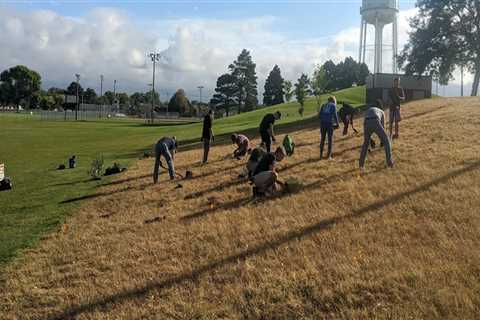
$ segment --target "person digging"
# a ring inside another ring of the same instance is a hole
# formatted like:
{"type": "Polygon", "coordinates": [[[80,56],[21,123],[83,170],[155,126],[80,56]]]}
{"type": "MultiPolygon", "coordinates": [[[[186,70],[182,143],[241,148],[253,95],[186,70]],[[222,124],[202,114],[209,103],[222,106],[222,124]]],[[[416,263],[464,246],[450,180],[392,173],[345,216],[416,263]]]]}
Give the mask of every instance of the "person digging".
{"type": "Polygon", "coordinates": [[[161,167],[161,157],[164,157],[167,163],[169,175],[171,180],[175,179],[174,155],[178,146],[175,136],[171,137],[163,137],[156,143],[155,148],[155,161],[153,175],[153,180],[155,184],[158,182],[159,170],[160,165],[161,167]]]}
{"type": "Polygon", "coordinates": [[[268,196],[266,197],[274,196],[281,192],[285,184],[278,179],[278,174],[276,170],[276,164],[284,159],[286,155],[286,153],[283,147],[278,147],[274,153],[266,153],[260,160],[256,166],[253,175],[251,179],[254,185],[253,190],[253,196],[257,197],[268,196]]]}
{"type": "Polygon", "coordinates": [[[274,130],[273,129],[275,121],[280,119],[282,114],[278,111],[276,111],[275,114],[269,113],[264,116],[260,124],[260,132],[262,143],[265,145],[267,153],[271,151],[271,146],[272,142],[275,142],[274,130]]]}
{"type": "Polygon", "coordinates": [[[235,133],[231,135],[231,137],[232,143],[236,145],[237,149],[234,150],[233,155],[237,160],[240,160],[240,158],[246,155],[250,149],[250,142],[247,136],[242,134],[237,134],[235,133]]]}

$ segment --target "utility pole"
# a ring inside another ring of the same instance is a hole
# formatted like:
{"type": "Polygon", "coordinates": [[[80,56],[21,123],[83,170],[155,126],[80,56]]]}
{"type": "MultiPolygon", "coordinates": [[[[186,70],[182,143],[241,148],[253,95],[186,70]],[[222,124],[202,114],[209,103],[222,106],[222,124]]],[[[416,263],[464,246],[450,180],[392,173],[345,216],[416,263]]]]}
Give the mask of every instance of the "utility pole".
{"type": "Polygon", "coordinates": [[[76,105],[75,116],[75,120],[79,119],[78,118],[78,114],[79,104],[79,86],[80,74],[76,74],[76,85],[77,83],[76,90],[76,105]]]}
{"type": "Polygon", "coordinates": [[[101,118],[103,109],[103,86],[104,76],[102,75],[100,75],[100,82],[101,80],[100,87],[100,100],[101,104],[100,107],[100,111],[99,118],[101,118]]]}
{"type": "Polygon", "coordinates": [[[113,91],[114,89],[113,96],[114,94],[114,99],[113,103],[115,107],[115,111],[118,112],[117,108],[117,104],[116,89],[116,84],[117,80],[114,80],[114,87],[113,91]]]}
{"type": "Polygon", "coordinates": [[[150,53],[150,55],[149,55],[153,63],[153,67],[152,86],[152,97],[151,116],[151,122],[153,125],[154,119],[154,106],[155,94],[154,96],[155,90],[155,72],[156,62],[160,60],[160,53],[150,53]]]}
{"type": "Polygon", "coordinates": [[[461,97],[465,96],[464,95],[464,67],[465,66],[461,65],[461,97]]]}

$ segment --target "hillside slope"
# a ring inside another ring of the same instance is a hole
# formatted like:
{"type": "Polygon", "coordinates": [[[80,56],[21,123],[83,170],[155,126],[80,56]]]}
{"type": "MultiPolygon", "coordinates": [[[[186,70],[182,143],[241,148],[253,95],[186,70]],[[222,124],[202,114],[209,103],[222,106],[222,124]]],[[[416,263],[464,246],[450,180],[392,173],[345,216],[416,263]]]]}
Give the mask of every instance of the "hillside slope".
{"type": "MultiPolygon", "coordinates": [[[[106,166],[112,165],[114,161],[126,165],[136,160],[160,138],[166,135],[176,135],[184,149],[199,147],[202,123],[147,126],[140,122],[111,120],[84,122],[42,121],[26,115],[0,113],[0,163],[6,163],[8,177],[13,177],[14,189],[8,192],[0,192],[0,199],[0,266],[9,261],[23,249],[33,246],[43,234],[57,227],[75,207],[74,203],[59,205],[62,200],[74,197],[80,197],[92,192],[101,184],[110,181],[106,177],[102,182],[91,180],[87,173],[94,158],[103,157],[106,166]],[[55,171],[59,163],[64,163],[74,153],[78,159],[76,170],[55,171]]],[[[231,117],[215,120],[216,143],[230,141],[229,134],[236,131],[248,131],[252,136],[258,134],[258,125],[264,113],[281,110],[283,114],[280,126],[295,126],[301,119],[297,111],[298,103],[289,103],[261,109],[231,117]]],[[[343,90],[336,93],[340,98],[360,105],[365,92],[365,86],[343,90]]],[[[316,104],[311,97],[306,104],[305,119],[316,110],[316,104]]]]}
{"type": "Polygon", "coordinates": [[[296,154],[280,164],[280,178],[297,177],[305,181],[305,187],[300,193],[262,201],[252,201],[250,185],[236,178],[245,161],[223,160],[234,149],[230,146],[213,147],[211,164],[199,167],[200,149],[179,153],[175,162],[181,172],[188,168],[194,172],[195,179],[181,182],[184,188],[176,188],[177,182],[168,182],[164,171],[159,185],[151,185],[152,159],[141,160],[114,182],[88,197],[70,198],[68,202],[81,203],[81,208],[58,232],[45,238],[39,246],[11,264],[0,278],[0,313],[8,319],[61,319],[71,317],[78,319],[242,319],[399,318],[476,319],[480,310],[480,239],[478,235],[480,228],[480,166],[478,136],[480,119],[471,116],[480,106],[478,98],[455,99],[451,98],[415,102],[405,106],[401,138],[394,143],[395,169],[385,169],[383,150],[375,150],[367,160],[367,172],[360,175],[357,168],[361,136],[342,137],[336,132],[335,160],[318,162],[318,129],[301,129],[293,135],[298,145],[296,154]]]}

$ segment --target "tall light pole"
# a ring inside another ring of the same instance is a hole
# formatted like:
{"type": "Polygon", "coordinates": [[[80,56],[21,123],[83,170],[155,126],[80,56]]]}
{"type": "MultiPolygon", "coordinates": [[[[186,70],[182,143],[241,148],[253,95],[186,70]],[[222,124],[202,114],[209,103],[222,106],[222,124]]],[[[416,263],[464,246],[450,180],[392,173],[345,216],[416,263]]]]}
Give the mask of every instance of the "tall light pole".
{"type": "Polygon", "coordinates": [[[116,110],[117,104],[116,90],[116,86],[117,80],[114,80],[114,93],[113,91],[114,99],[113,103],[115,106],[115,111],[118,112],[118,110],[116,110]]]}
{"type": "Polygon", "coordinates": [[[102,75],[100,75],[100,102],[101,102],[99,118],[101,118],[103,109],[103,86],[104,76],[102,75]]]}
{"type": "Polygon", "coordinates": [[[76,85],[77,83],[76,90],[76,105],[75,116],[75,120],[78,120],[78,116],[77,115],[79,107],[79,88],[80,74],[76,74],[76,85]]]}
{"type": "Polygon", "coordinates": [[[155,90],[155,72],[156,62],[160,60],[160,53],[150,53],[150,55],[149,55],[153,63],[153,68],[152,87],[152,97],[151,116],[151,122],[153,125],[154,119],[154,104],[155,94],[154,96],[155,90]]]}

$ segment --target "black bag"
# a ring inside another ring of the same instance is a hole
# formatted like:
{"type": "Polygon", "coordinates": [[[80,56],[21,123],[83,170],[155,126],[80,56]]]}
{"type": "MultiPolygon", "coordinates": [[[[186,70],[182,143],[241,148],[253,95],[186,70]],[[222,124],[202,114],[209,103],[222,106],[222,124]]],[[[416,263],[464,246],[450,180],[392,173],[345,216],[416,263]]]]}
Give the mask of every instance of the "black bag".
{"type": "Polygon", "coordinates": [[[11,190],[13,187],[13,185],[10,179],[11,178],[6,178],[0,181],[0,191],[11,190]]]}

